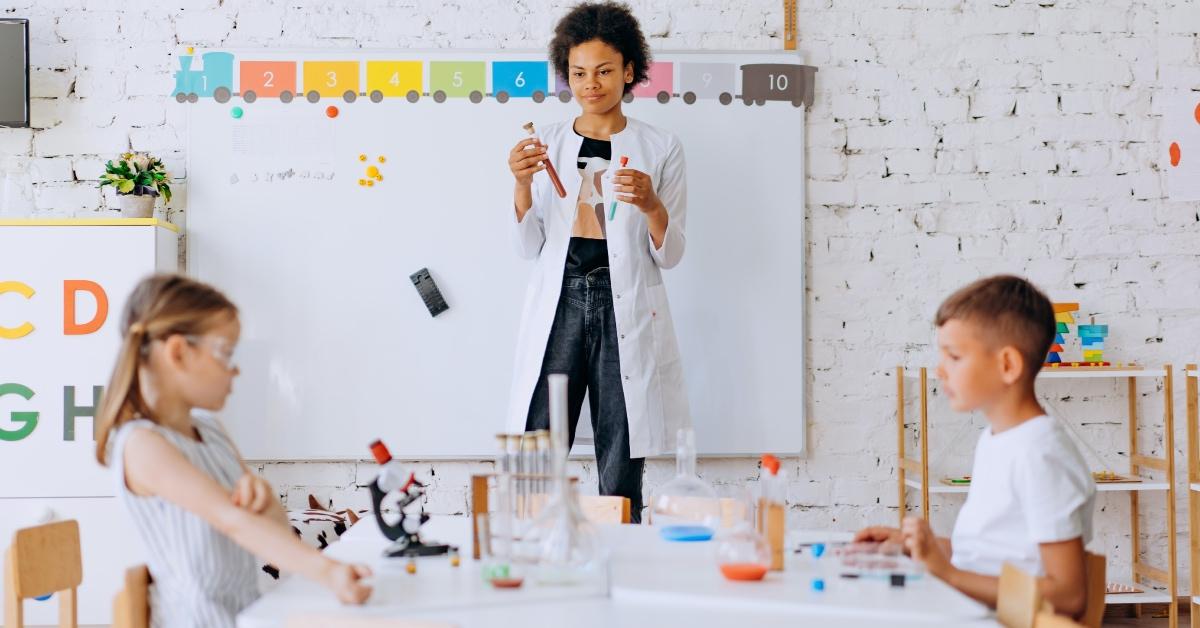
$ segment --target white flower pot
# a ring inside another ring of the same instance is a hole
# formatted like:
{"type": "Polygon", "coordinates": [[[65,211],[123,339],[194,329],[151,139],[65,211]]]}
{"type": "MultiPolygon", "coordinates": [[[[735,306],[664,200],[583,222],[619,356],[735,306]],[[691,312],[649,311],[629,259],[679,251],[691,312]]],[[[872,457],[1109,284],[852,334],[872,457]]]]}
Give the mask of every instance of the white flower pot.
{"type": "Polygon", "coordinates": [[[124,194],[118,196],[121,212],[121,216],[125,218],[152,218],[153,215],[156,197],[149,195],[140,195],[124,194]]]}

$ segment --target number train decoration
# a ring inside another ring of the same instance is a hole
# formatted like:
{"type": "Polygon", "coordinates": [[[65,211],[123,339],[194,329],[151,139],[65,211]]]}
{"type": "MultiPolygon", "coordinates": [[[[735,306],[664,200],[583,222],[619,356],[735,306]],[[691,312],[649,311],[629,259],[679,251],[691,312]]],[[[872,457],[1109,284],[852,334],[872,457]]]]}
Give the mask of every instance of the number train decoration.
{"type": "MultiPolygon", "coordinates": [[[[223,104],[238,96],[247,104],[264,97],[288,104],[299,98],[315,104],[324,99],[340,99],[351,104],[362,96],[377,104],[387,99],[403,99],[413,103],[430,96],[438,104],[450,99],[466,99],[475,104],[489,97],[502,104],[514,99],[530,99],[539,104],[555,97],[564,104],[573,98],[567,82],[554,74],[548,60],[444,61],[384,60],[323,60],[305,61],[243,60],[236,62],[232,52],[206,52],[200,55],[202,69],[195,69],[196,56],[190,52],[179,57],[180,69],[175,74],[175,86],[172,96],[180,103],[194,103],[206,97],[223,104]]],[[[676,98],[691,106],[699,100],[715,100],[724,106],[739,98],[745,105],[763,105],[768,101],[788,102],[796,107],[812,105],[815,67],[800,64],[664,61],[651,63],[646,81],[636,86],[623,100],[650,99],[665,104],[676,98]]]]}

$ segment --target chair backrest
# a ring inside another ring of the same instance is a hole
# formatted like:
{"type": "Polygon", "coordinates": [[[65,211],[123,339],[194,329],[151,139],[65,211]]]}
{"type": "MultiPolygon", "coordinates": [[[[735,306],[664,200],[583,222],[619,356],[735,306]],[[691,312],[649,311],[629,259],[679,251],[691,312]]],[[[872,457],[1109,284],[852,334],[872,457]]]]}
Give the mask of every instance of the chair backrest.
{"type": "Polygon", "coordinates": [[[149,588],[151,578],[148,568],[143,564],[126,570],[124,582],[124,586],[114,598],[113,611],[113,628],[148,628],[150,623],[149,588]]]}
{"type": "Polygon", "coordinates": [[[1008,628],[1042,628],[1046,626],[1074,626],[1081,625],[1087,628],[1097,628],[1101,626],[1105,605],[1106,573],[1106,560],[1103,555],[1085,553],[1085,593],[1086,597],[1084,613],[1078,624],[1066,617],[1061,617],[1064,622],[1049,624],[1043,616],[1055,614],[1048,603],[1044,602],[1038,586],[1037,578],[1007,563],[1003,565],[1000,579],[997,609],[997,620],[1008,628]]]}
{"type": "Polygon", "coordinates": [[[1086,552],[1085,557],[1086,605],[1084,614],[1079,622],[1088,628],[1101,628],[1105,608],[1106,588],[1106,556],[1086,552]]]}
{"type": "Polygon", "coordinates": [[[1043,601],[1036,577],[1008,563],[1004,563],[999,580],[996,616],[997,621],[1007,628],[1033,628],[1036,614],[1042,609],[1043,601]]]}
{"type": "Polygon", "coordinates": [[[1048,611],[1043,611],[1036,614],[1034,628],[1083,628],[1083,626],[1064,616],[1048,611]]]}
{"type": "Polygon", "coordinates": [[[580,506],[586,518],[593,523],[618,524],[627,524],[631,522],[631,501],[628,497],[616,496],[580,496],[580,506]]]}
{"type": "Polygon", "coordinates": [[[82,565],[78,523],[72,519],[17,530],[5,557],[5,628],[20,628],[23,624],[23,600],[59,592],[59,626],[77,627],[77,587],[82,583],[82,565]]]}
{"type": "Polygon", "coordinates": [[[456,628],[456,624],[429,620],[413,619],[401,619],[366,617],[357,617],[326,613],[328,614],[311,614],[290,616],[285,624],[286,628],[327,628],[332,625],[341,628],[456,628]]]}

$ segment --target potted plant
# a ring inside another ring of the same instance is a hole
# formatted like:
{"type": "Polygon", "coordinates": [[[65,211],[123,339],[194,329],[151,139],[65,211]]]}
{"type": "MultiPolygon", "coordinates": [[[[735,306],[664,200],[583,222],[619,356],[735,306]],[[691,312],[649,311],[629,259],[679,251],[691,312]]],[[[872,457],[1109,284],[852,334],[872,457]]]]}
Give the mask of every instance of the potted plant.
{"type": "Polygon", "coordinates": [[[171,198],[169,177],[161,160],[146,153],[127,152],[122,154],[118,160],[111,160],[106,163],[105,174],[100,177],[100,188],[111,184],[117,192],[122,216],[130,218],[152,218],[156,198],[161,194],[165,201],[169,202],[171,198]]]}

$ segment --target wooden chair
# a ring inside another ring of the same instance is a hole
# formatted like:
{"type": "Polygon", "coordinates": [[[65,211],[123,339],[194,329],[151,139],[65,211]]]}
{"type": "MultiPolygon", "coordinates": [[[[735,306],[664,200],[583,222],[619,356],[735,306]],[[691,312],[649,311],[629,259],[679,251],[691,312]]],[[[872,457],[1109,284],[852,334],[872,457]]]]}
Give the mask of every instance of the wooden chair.
{"type": "MultiPolygon", "coordinates": [[[[1048,624],[1044,616],[1054,614],[1052,606],[1042,598],[1038,584],[1037,578],[1007,563],[1002,566],[996,615],[999,622],[1008,628],[1040,628],[1063,625],[1072,626],[1077,624],[1067,618],[1061,618],[1069,623],[1048,624]]],[[[1085,610],[1079,624],[1088,628],[1099,628],[1102,621],[1105,604],[1106,574],[1106,558],[1102,555],[1085,553],[1085,610]]]]}
{"type": "Polygon", "coordinates": [[[77,589],[82,581],[82,563],[78,522],[67,520],[17,530],[6,554],[5,565],[5,624],[5,628],[20,628],[24,627],[23,600],[58,593],[60,627],[77,628],[77,589]]]}
{"type": "Polygon", "coordinates": [[[614,524],[629,524],[631,520],[631,501],[628,497],[614,496],[580,496],[580,502],[581,508],[586,518],[593,523],[614,524]]]}
{"type": "Polygon", "coordinates": [[[1082,624],[1079,624],[1067,617],[1046,611],[1041,611],[1035,617],[1035,628],[1084,628],[1082,624]]]}
{"type": "Polygon", "coordinates": [[[1007,628],[1034,628],[1036,615],[1045,610],[1053,614],[1053,609],[1044,601],[1035,576],[1008,563],[1004,563],[999,580],[996,616],[997,621],[1007,628]]]}
{"type": "Polygon", "coordinates": [[[113,609],[113,628],[148,628],[150,623],[149,586],[152,580],[148,569],[144,564],[125,570],[125,585],[114,598],[113,609]]]}
{"type": "Polygon", "coordinates": [[[1106,573],[1106,556],[1092,553],[1085,553],[1085,560],[1086,602],[1084,614],[1080,620],[1081,624],[1088,628],[1100,628],[1104,617],[1107,582],[1106,573]]]}

